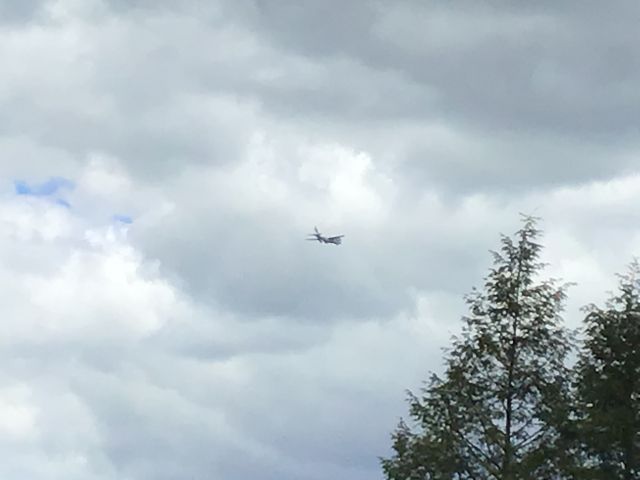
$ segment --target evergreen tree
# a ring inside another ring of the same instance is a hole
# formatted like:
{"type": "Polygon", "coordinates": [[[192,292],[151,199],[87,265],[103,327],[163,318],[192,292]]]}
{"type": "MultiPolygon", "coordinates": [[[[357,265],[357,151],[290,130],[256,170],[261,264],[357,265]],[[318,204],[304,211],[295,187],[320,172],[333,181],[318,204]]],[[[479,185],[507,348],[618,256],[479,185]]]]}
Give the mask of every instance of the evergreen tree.
{"type": "Polygon", "coordinates": [[[640,479],[640,371],[640,264],[635,260],[630,266],[628,273],[620,276],[618,293],[611,296],[603,309],[591,304],[587,309],[585,339],[577,367],[577,388],[580,436],[586,454],[585,471],[580,477],[611,479],[640,479]]]}
{"type": "Polygon", "coordinates": [[[445,371],[442,379],[434,374],[418,396],[409,393],[410,415],[416,425],[412,430],[403,421],[392,435],[394,455],[381,461],[383,470],[388,480],[498,479],[502,480],[559,478],[560,453],[557,443],[568,414],[569,376],[564,361],[570,347],[567,332],[561,325],[559,315],[565,296],[566,285],[558,286],[554,280],[540,280],[538,276],[544,266],[538,261],[542,246],[536,242],[539,235],[535,218],[525,217],[522,227],[513,238],[502,236],[500,252],[493,252],[494,265],[486,278],[483,291],[473,289],[467,300],[470,313],[464,320],[465,324],[460,338],[454,338],[445,358],[445,371]]]}

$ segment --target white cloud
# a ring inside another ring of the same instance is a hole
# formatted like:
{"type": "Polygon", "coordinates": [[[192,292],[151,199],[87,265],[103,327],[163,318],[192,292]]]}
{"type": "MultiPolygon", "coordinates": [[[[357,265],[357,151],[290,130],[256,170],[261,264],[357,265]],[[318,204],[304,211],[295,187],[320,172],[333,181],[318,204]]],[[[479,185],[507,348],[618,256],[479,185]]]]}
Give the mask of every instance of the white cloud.
{"type": "Polygon", "coordinates": [[[40,241],[49,242],[70,237],[75,227],[74,222],[65,208],[51,203],[50,201],[27,197],[18,199],[0,202],[0,223],[3,227],[3,232],[6,237],[15,241],[40,241]]]}
{"type": "Polygon", "coordinates": [[[93,154],[87,161],[86,165],[78,179],[78,184],[82,190],[86,190],[89,195],[98,195],[113,202],[121,202],[123,197],[127,198],[131,193],[132,185],[131,181],[126,172],[119,164],[117,159],[102,155],[97,154],[93,154]]]}
{"type": "Polygon", "coordinates": [[[3,438],[21,441],[32,439],[37,435],[38,409],[31,404],[31,397],[29,389],[27,385],[22,384],[0,389],[0,431],[3,438]]]}
{"type": "Polygon", "coordinates": [[[33,264],[27,268],[28,258],[23,258],[20,263],[9,260],[8,267],[0,276],[5,291],[9,291],[7,312],[12,312],[5,325],[8,335],[3,337],[5,345],[18,341],[34,341],[39,342],[77,340],[88,341],[107,341],[114,338],[144,336],[156,331],[172,318],[189,314],[183,301],[168,282],[158,277],[157,269],[126,243],[126,230],[115,226],[110,226],[97,230],[83,228],[83,222],[69,210],[36,198],[19,198],[0,204],[0,217],[5,227],[1,238],[5,253],[27,248],[33,249],[33,264]],[[45,251],[48,257],[45,264],[37,266],[39,250],[45,251]]]}

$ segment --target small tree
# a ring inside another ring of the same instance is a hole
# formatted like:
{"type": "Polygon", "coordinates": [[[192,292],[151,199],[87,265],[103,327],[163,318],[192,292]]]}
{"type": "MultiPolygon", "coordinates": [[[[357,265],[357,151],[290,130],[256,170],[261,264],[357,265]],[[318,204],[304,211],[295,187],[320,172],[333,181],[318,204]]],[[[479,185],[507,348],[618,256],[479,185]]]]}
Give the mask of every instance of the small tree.
{"type": "Polygon", "coordinates": [[[534,218],[526,217],[514,239],[502,236],[500,252],[493,252],[494,266],[486,278],[483,292],[475,290],[467,297],[470,313],[466,318],[461,338],[455,337],[445,359],[445,372],[443,378],[433,375],[419,396],[409,393],[410,415],[417,425],[413,430],[402,421],[393,435],[393,457],[381,460],[383,470],[388,480],[495,479],[503,480],[552,478],[559,477],[560,449],[556,448],[560,430],[567,415],[569,376],[564,361],[570,347],[567,333],[560,323],[560,313],[566,286],[558,286],[554,280],[541,281],[537,277],[544,265],[539,262],[541,247],[536,241],[539,235],[534,218]]]}
{"type": "Polygon", "coordinates": [[[619,275],[619,292],[611,296],[603,309],[591,304],[586,310],[586,337],[576,369],[580,437],[585,450],[587,470],[591,470],[592,478],[621,479],[627,480],[640,478],[640,356],[640,264],[634,260],[626,275],[619,275]]]}

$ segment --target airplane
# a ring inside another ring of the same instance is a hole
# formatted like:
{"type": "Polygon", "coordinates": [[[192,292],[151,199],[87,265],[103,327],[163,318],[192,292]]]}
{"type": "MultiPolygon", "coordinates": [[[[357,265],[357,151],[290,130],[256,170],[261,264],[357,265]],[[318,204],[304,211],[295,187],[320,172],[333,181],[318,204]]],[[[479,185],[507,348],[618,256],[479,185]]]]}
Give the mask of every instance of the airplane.
{"type": "Polygon", "coordinates": [[[306,240],[316,241],[327,244],[330,243],[336,245],[340,245],[342,242],[342,238],[346,235],[341,235],[329,237],[325,237],[318,231],[317,227],[314,226],[315,233],[309,234],[309,238],[306,240]]]}

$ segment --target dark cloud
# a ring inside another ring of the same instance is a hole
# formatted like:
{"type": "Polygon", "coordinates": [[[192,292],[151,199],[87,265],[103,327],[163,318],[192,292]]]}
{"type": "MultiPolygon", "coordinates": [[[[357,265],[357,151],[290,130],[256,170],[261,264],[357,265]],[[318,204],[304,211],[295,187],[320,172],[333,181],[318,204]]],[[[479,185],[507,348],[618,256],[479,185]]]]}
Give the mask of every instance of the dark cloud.
{"type": "MultiPolygon", "coordinates": [[[[391,6],[380,2],[224,2],[203,8],[199,2],[163,3],[122,1],[109,4],[116,19],[92,20],[85,49],[75,47],[64,57],[69,78],[45,80],[42,95],[55,95],[80,85],[81,100],[71,103],[45,101],[29,90],[4,100],[3,111],[12,112],[0,120],[6,132],[26,132],[44,144],[83,155],[98,148],[121,158],[139,175],[168,175],[188,164],[226,162],[238,157],[248,133],[242,126],[295,120],[332,136],[360,137],[364,148],[374,151],[377,142],[392,142],[405,131],[441,124],[476,139],[475,151],[463,152],[464,162],[444,152],[420,151],[419,146],[408,152],[410,178],[417,167],[421,176],[444,180],[451,189],[469,190],[478,176],[480,189],[505,187],[512,183],[546,184],[560,161],[567,165],[566,151],[579,144],[591,145],[596,155],[587,151],[584,160],[599,167],[581,169],[593,178],[605,178],[628,166],[628,155],[608,159],[604,167],[599,151],[614,145],[629,152],[637,146],[635,115],[640,100],[635,88],[640,76],[634,19],[640,15],[637,5],[626,1],[614,10],[593,2],[562,9],[549,4],[509,6],[486,5],[430,6],[418,2],[400,1],[391,6]],[[494,164],[486,173],[467,163],[494,164]],[[533,155],[541,168],[528,171],[533,155]],[[468,178],[453,178],[450,172],[460,172],[468,178]],[[413,161],[417,157],[430,155],[429,161],[413,161]],[[374,127],[379,137],[365,136],[374,127]],[[171,41],[162,40],[170,29],[171,41]]],[[[410,133],[405,142],[416,141],[410,133]]]]}
{"type": "Polygon", "coordinates": [[[574,3],[572,8],[561,8],[548,4],[521,4],[509,6],[471,3],[441,6],[405,1],[390,5],[379,2],[352,3],[347,8],[337,2],[256,2],[251,14],[242,18],[266,34],[284,50],[293,51],[325,61],[329,58],[349,58],[379,71],[392,70],[400,72],[425,88],[435,89],[440,100],[436,106],[424,111],[424,118],[447,118],[483,129],[510,129],[527,128],[536,131],[564,131],[569,134],[598,133],[618,134],[634,127],[630,120],[639,100],[632,87],[639,75],[636,50],[632,47],[638,35],[632,25],[640,15],[640,8],[633,2],[623,2],[617,10],[596,2],[574,3]]]}
{"type": "Polygon", "coordinates": [[[294,2],[256,3],[252,10],[240,10],[242,20],[267,36],[284,51],[311,58],[332,72],[320,88],[313,82],[286,90],[279,95],[267,95],[267,104],[282,115],[328,118],[349,129],[370,128],[383,118],[391,126],[412,124],[416,127],[446,123],[451,129],[476,139],[473,150],[461,152],[456,159],[457,145],[444,145],[444,152],[410,152],[410,166],[410,178],[430,178],[453,189],[470,190],[529,186],[607,178],[634,165],[630,159],[639,142],[634,119],[640,100],[634,87],[640,78],[635,44],[639,37],[633,25],[640,15],[637,4],[625,1],[618,10],[593,2],[562,9],[550,4],[507,6],[498,5],[430,6],[414,2],[398,2],[392,6],[374,2],[355,3],[345,8],[332,2],[294,2]],[[575,169],[569,159],[578,148],[584,168],[575,169]],[[615,145],[617,149],[612,156],[609,149],[615,145]]]}
{"type": "Polygon", "coordinates": [[[623,172],[633,172],[636,163],[631,152],[636,149],[637,142],[628,143],[621,137],[619,145],[604,144],[593,139],[578,140],[550,134],[546,136],[548,143],[526,132],[498,133],[489,137],[479,137],[469,131],[443,141],[434,140],[427,135],[423,138],[416,138],[402,166],[411,185],[415,188],[426,185],[448,196],[478,192],[489,194],[499,192],[507,196],[565,185],[576,185],[595,180],[606,180],[623,172]]]}

